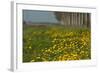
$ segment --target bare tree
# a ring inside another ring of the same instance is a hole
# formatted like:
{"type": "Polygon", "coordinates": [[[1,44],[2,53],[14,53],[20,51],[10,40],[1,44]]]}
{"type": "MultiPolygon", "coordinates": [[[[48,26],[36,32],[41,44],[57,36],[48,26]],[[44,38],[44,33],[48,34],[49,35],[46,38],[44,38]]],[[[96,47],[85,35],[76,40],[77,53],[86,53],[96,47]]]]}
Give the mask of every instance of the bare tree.
{"type": "Polygon", "coordinates": [[[56,18],[60,23],[62,25],[66,25],[66,21],[67,21],[66,17],[66,13],[64,12],[55,12],[56,18]]]}
{"type": "Polygon", "coordinates": [[[61,25],[70,26],[74,26],[79,27],[77,26],[82,27],[80,26],[90,27],[90,21],[91,23],[90,16],[92,16],[88,13],[81,13],[69,12],[71,13],[67,12],[55,12],[56,19],[60,22],[61,25]]]}

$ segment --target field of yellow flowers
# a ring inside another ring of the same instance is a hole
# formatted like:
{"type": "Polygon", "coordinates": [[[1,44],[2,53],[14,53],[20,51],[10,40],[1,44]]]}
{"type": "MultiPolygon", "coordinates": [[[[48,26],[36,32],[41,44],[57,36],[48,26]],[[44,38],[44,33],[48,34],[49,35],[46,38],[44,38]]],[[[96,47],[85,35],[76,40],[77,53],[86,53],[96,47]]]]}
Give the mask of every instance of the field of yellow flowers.
{"type": "Polygon", "coordinates": [[[41,27],[28,26],[23,28],[23,62],[36,62],[53,61],[58,61],[75,60],[82,60],[91,59],[91,33],[89,28],[70,28],[58,26],[41,27]]]}

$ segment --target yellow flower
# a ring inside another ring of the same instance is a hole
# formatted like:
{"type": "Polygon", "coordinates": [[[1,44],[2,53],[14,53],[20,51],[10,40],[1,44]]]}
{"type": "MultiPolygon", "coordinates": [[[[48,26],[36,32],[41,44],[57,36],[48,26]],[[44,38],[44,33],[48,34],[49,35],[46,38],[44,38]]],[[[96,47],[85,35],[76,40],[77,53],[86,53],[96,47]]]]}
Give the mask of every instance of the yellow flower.
{"type": "Polygon", "coordinates": [[[29,49],[32,49],[31,45],[30,47],[29,45],[29,49]]]}

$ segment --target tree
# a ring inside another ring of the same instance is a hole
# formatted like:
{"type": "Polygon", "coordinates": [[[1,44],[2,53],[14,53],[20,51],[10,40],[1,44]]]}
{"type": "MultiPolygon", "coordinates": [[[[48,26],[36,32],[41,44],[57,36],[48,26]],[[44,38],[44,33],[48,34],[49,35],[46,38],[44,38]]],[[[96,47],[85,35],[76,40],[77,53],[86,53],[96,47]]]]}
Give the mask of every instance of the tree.
{"type": "Polygon", "coordinates": [[[90,20],[91,22],[90,17],[90,13],[82,13],[68,12],[55,12],[56,19],[60,22],[61,25],[70,26],[77,26],[82,27],[80,26],[90,27],[90,20]]]}
{"type": "Polygon", "coordinates": [[[66,25],[66,20],[67,22],[66,15],[68,13],[64,12],[55,12],[56,18],[60,23],[60,24],[65,25],[66,25]]]}

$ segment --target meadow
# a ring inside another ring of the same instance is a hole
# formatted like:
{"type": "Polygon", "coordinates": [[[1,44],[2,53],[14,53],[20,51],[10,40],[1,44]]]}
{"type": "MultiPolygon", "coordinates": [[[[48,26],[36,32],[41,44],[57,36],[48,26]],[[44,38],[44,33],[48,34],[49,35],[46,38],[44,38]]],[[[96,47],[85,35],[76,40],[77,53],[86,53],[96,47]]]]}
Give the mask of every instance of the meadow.
{"type": "Polygon", "coordinates": [[[24,26],[23,29],[23,62],[38,62],[55,61],[62,61],[79,60],[84,60],[91,59],[91,33],[90,28],[73,28],[62,26],[58,25],[60,26],[55,26],[51,25],[53,26],[24,26]]]}

